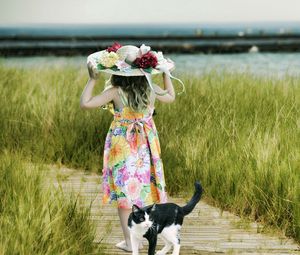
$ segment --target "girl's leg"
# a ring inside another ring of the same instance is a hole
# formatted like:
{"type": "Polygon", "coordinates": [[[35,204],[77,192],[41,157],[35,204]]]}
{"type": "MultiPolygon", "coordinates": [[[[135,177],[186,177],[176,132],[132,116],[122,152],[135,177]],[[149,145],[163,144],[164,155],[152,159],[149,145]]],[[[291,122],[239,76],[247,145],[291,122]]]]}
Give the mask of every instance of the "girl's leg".
{"type": "Polygon", "coordinates": [[[128,224],[128,218],[131,212],[131,209],[118,208],[118,212],[123,233],[127,247],[131,250],[130,231],[129,233],[128,224]]]}

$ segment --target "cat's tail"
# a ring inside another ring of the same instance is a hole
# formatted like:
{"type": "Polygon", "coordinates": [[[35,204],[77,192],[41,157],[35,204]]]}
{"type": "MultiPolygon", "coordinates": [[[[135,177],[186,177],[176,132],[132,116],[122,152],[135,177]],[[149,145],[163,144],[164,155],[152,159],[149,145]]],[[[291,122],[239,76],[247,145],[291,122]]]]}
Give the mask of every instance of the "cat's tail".
{"type": "Polygon", "coordinates": [[[201,198],[203,191],[203,189],[201,183],[198,181],[196,181],[195,184],[195,192],[193,196],[189,202],[184,206],[182,208],[184,215],[186,215],[190,213],[194,208],[201,198]]]}

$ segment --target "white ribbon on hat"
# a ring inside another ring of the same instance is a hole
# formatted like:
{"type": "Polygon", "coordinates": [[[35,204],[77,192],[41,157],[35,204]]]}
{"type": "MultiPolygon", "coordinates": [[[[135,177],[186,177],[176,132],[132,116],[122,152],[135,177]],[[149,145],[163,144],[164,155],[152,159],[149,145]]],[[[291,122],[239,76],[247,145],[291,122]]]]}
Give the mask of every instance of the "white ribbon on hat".
{"type": "Polygon", "coordinates": [[[142,44],[139,49],[139,57],[140,57],[145,54],[149,52],[151,49],[151,47],[149,46],[144,45],[146,44],[142,44]]]}
{"type": "MultiPolygon", "coordinates": [[[[151,89],[155,92],[155,94],[161,95],[162,96],[167,94],[169,92],[167,91],[163,92],[165,93],[159,93],[154,90],[152,83],[151,74],[146,72],[141,68],[140,69],[140,70],[145,76],[151,89]]],[[[182,91],[176,94],[179,95],[185,92],[185,86],[184,84],[179,78],[175,77],[172,75],[171,74],[169,70],[166,69],[162,71],[164,72],[164,73],[170,76],[170,78],[172,78],[178,81],[179,81],[182,86],[182,91]]]]}
{"type": "Polygon", "coordinates": [[[169,70],[164,70],[164,73],[170,76],[170,78],[172,78],[178,81],[182,86],[182,91],[176,94],[179,95],[185,92],[185,86],[183,82],[178,78],[173,76],[170,72],[169,70]]]}
{"type": "Polygon", "coordinates": [[[150,74],[146,72],[141,68],[140,69],[140,70],[145,76],[151,89],[154,93],[159,95],[162,96],[168,94],[168,91],[163,92],[165,93],[160,93],[156,92],[154,88],[153,87],[152,83],[151,74],[150,74]]]}
{"type": "MultiPolygon", "coordinates": [[[[179,79],[170,74],[170,72],[166,65],[165,68],[161,69],[164,73],[170,76],[170,78],[172,78],[178,81],[179,81],[182,86],[182,91],[176,94],[178,94],[179,95],[185,92],[185,86],[183,82],[179,79]]],[[[150,74],[145,72],[141,67],[140,70],[144,75],[145,75],[150,87],[156,94],[161,95],[165,95],[169,92],[165,91],[164,93],[159,93],[154,90],[152,83],[151,76],[150,74]]],[[[151,50],[151,47],[144,44],[142,44],[139,49],[139,54],[141,57],[144,53],[145,54],[151,50]]],[[[174,62],[169,59],[165,59],[162,54],[162,52],[159,52],[155,54],[157,54],[162,58],[160,63],[158,63],[160,67],[164,67],[164,66],[168,61],[170,62],[174,62]]]]}

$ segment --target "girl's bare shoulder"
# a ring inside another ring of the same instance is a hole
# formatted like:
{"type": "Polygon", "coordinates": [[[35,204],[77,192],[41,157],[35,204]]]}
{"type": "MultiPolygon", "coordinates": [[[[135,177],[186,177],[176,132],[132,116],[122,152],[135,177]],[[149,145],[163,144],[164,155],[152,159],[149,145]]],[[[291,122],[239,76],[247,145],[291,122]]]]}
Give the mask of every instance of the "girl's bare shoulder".
{"type": "Polygon", "coordinates": [[[117,93],[118,91],[118,87],[114,86],[110,85],[112,86],[105,87],[103,91],[102,92],[102,93],[107,91],[111,93],[117,93]]]}

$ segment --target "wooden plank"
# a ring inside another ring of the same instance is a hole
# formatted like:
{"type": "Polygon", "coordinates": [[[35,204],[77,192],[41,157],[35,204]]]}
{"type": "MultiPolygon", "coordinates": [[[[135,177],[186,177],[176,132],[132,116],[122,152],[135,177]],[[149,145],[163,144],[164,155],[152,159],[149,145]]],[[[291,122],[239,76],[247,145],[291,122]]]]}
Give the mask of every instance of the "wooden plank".
{"type": "MultiPolygon", "coordinates": [[[[190,215],[186,216],[181,232],[181,244],[182,246],[180,254],[218,254],[222,253],[239,254],[300,254],[299,246],[291,239],[259,233],[257,231],[260,224],[253,222],[245,224],[246,228],[242,228],[243,224],[238,224],[241,219],[237,216],[226,211],[223,211],[208,204],[203,200],[201,200],[190,215]]],[[[49,177],[45,182],[45,189],[52,183],[57,188],[60,184],[65,192],[73,192],[80,197],[80,206],[85,207],[91,205],[91,213],[90,218],[95,225],[96,236],[94,242],[105,245],[106,254],[128,254],[116,248],[114,244],[123,239],[122,233],[116,208],[112,205],[103,205],[101,201],[102,197],[101,177],[94,173],[88,174],[78,170],[68,169],[64,167],[60,168],[51,166],[49,168],[49,177]],[[108,225],[111,231],[106,234],[108,225]],[[59,181],[57,180],[58,175],[59,181]]],[[[170,197],[168,201],[183,205],[186,203],[187,199],[181,198],[170,197]]],[[[158,244],[158,248],[164,244],[159,238],[158,244]]],[[[146,246],[140,254],[147,254],[146,246]]],[[[145,239],[145,246],[148,244],[145,239]]]]}

